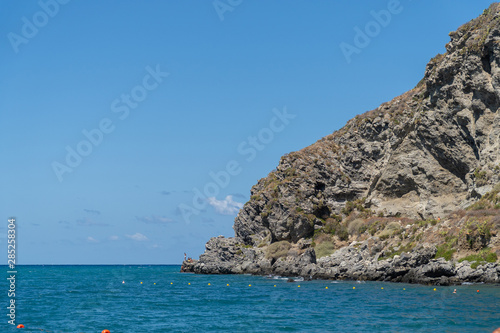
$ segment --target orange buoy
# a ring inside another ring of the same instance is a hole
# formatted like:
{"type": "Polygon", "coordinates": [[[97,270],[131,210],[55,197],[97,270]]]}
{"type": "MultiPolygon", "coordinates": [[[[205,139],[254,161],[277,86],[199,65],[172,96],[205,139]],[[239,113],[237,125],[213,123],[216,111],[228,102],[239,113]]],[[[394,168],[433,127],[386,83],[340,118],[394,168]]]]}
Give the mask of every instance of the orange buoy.
{"type": "Polygon", "coordinates": [[[24,328],[26,327],[22,324],[20,324],[16,326],[18,327],[16,328],[24,328]]]}
{"type": "Polygon", "coordinates": [[[106,329],[101,332],[103,333],[110,333],[110,331],[106,329]]]}

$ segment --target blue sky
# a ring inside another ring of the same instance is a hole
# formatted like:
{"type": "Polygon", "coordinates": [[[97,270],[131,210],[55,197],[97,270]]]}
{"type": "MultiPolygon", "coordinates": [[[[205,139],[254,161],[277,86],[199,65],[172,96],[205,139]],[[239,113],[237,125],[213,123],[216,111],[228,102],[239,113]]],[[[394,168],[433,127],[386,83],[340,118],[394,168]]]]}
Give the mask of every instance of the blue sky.
{"type": "MultiPolygon", "coordinates": [[[[0,125],[0,145],[2,154],[0,191],[0,247],[7,247],[7,219],[12,216],[17,220],[17,256],[18,264],[180,264],[184,253],[197,258],[210,236],[233,236],[232,224],[240,206],[249,199],[250,187],[276,167],[282,155],[302,148],[342,127],[349,118],[371,109],[414,87],[422,77],[428,60],[445,49],[449,32],[482,13],[489,1],[402,1],[262,1],[233,0],[207,1],[103,1],[59,0],[23,1],[7,0],[0,2],[0,125]]],[[[0,263],[8,261],[5,253],[0,263]]]]}

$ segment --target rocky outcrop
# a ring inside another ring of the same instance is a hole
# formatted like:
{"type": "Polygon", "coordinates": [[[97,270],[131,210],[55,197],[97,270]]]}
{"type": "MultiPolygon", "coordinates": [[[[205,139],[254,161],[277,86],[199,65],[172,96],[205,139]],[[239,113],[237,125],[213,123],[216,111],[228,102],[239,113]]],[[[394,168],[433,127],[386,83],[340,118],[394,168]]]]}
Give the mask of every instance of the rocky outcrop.
{"type": "Polygon", "coordinates": [[[331,256],[316,260],[313,239],[318,233],[335,234],[339,241],[350,242],[359,237],[359,227],[355,236],[349,228],[353,218],[367,219],[371,216],[396,217],[427,220],[445,216],[476,202],[500,181],[500,4],[493,4],[480,16],[451,33],[446,53],[433,58],[427,65],[424,78],[414,89],[364,114],[357,116],[338,131],[301,150],[282,157],[276,169],[252,187],[250,199],[239,212],[234,224],[235,238],[213,238],[207,244],[206,251],[197,262],[184,269],[200,273],[238,273],[298,275],[316,278],[343,278],[434,283],[452,283],[458,281],[498,281],[498,270],[494,264],[469,271],[466,264],[455,265],[439,259],[432,259],[432,245],[415,248],[413,253],[379,261],[368,239],[358,248],[346,245],[331,256]],[[277,258],[266,256],[265,249],[283,241],[290,243],[293,251],[277,258]]]}
{"type": "Polygon", "coordinates": [[[200,261],[184,262],[182,268],[183,272],[191,272],[203,274],[244,274],[273,275],[295,277],[299,276],[308,279],[364,280],[446,285],[457,284],[465,282],[478,283],[500,283],[500,265],[493,263],[488,263],[472,268],[470,262],[466,261],[459,263],[450,262],[442,258],[434,259],[437,250],[435,246],[425,243],[417,247],[410,253],[403,253],[394,257],[380,260],[382,241],[375,236],[363,242],[355,242],[336,251],[333,255],[316,260],[315,252],[311,247],[307,248],[300,253],[300,249],[293,255],[289,255],[276,259],[267,257],[264,250],[252,248],[241,248],[234,238],[219,237],[210,239],[210,250],[200,257],[200,261]]]}

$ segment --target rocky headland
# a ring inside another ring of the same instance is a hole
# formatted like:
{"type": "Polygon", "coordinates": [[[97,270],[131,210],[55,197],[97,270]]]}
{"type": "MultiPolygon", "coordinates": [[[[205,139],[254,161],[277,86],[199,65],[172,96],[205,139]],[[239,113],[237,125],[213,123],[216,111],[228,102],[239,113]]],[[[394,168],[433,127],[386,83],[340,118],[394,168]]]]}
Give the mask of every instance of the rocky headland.
{"type": "Polygon", "coordinates": [[[494,3],[480,16],[452,32],[444,54],[439,54],[427,64],[424,77],[415,88],[374,109],[350,120],[343,128],[305,148],[282,157],[277,168],[252,187],[250,199],[240,211],[234,222],[235,237],[227,238],[220,236],[209,240],[204,254],[197,260],[182,263],[182,271],[206,274],[246,274],[299,276],[309,279],[343,279],[389,281],[446,285],[467,282],[500,283],[500,233],[500,8],[500,4],[494,3]]]}

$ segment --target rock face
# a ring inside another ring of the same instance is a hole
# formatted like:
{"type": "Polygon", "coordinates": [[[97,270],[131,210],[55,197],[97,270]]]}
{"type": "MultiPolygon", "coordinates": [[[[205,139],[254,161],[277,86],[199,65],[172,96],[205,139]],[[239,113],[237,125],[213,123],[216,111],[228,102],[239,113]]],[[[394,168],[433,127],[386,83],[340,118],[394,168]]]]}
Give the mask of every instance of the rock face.
{"type": "Polygon", "coordinates": [[[326,259],[316,260],[313,249],[304,241],[313,237],[315,231],[324,228],[328,219],[345,220],[356,206],[375,215],[408,217],[414,219],[436,218],[473,204],[500,181],[500,4],[492,4],[483,14],[450,34],[451,40],[446,46],[446,53],[433,58],[427,65],[424,78],[415,88],[367,113],[357,116],[338,131],[301,150],[282,157],[276,169],[251,188],[251,198],[240,211],[234,222],[235,239],[213,238],[207,244],[206,251],[195,264],[183,269],[201,273],[244,273],[263,274],[278,273],[326,278],[345,278],[438,283],[442,279],[452,281],[456,279],[480,281],[498,281],[498,269],[487,266],[481,275],[473,278],[466,264],[453,267],[447,262],[431,259],[432,246],[416,249],[413,254],[379,262],[371,255],[367,255],[366,243],[361,248],[345,247],[326,259]],[[283,240],[296,245],[296,253],[275,259],[266,259],[263,248],[283,240]]]}
{"type": "Polygon", "coordinates": [[[437,250],[435,246],[425,243],[421,244],[410,253],[403,253],[387,259],[380,260],[380,250],[383,246],[382,241],[376,237],[372,237],[362,242],[354,242],[350,245],[337,250],[333,255],[317,259],[312,248],[297,249],[295,254],[277,259],[266,257],[265,252],[258,248],[242,248],[235,238],[225,238],[221,236],[210,240],[207,244],[207,251],[201,256],[199,261],[183,262],[182,272],[192,272],[204,274],[246,274],[292,276],[300,276],[306,279],[338,279],[382,281],[444,285],[456,284],[466,282],[500,283],[500,265],[493,263],[486,263],[475,268],[471,268],[471,263],[466,261],[456,264],[442,258],[434,259],[437,250]]]}

